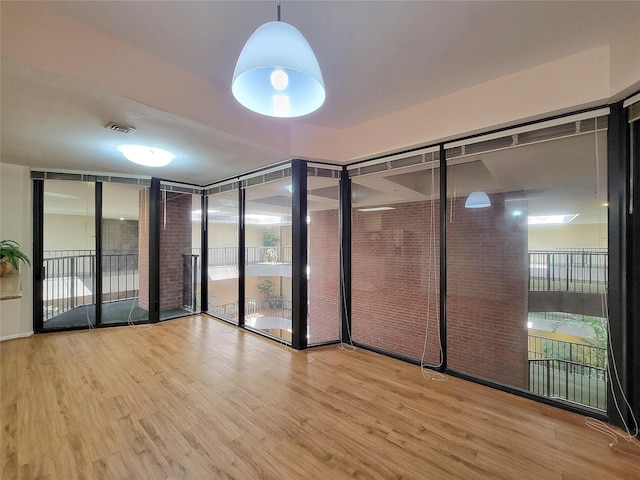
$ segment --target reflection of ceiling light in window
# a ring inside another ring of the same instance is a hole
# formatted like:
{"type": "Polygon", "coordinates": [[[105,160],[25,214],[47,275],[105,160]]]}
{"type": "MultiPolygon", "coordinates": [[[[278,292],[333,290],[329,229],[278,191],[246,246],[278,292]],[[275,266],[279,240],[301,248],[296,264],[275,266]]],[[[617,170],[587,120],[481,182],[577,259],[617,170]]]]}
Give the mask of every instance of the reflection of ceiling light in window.
{"type": "Polygon", "coordinates": [[[554,215],[550,215],[528,216],[528,225],[552,225],[567,224],[574,220],[579,214],[558,214],[554,215]]]}
{"type": "Polygon", "coordinates": [[[395,208],[393,207],[373,207],[369,208],[364,208],[358,209],[359,211],[364,212],[373,212],[380,211],[395,210],[395,208]]]}
{"type": "Polygon", "coordinates": [[[600,205],[603,207],[608,207],[609,205],[608,201],[607,203],[604,203],[600,205]]]}
{"type": "Polygon", "coordinates": [[[528,329],[534,328],[533,327],[533,323],[532,321],[528,321],[527,324],[528,329]]]}
{"type": "Polygon", "coordinates": [[[118,148],[125,158],[134,163],[145,166],[152,167],[160,167],[168,165],[176,156],[172,153],[158,148],[141,145],[122,145],[118,148]]]}
{"type": "MultiPolygon", "coordinates": [[[[193,210],[192,213],[192,220],[195,221],[200,221],[201,217],[201,212],[203,212],[199,209],[200,210],[193,210]]],[[[218,213],[218,210],[216,210],[208,209],[207,211],[209,215],[213,214],[214,213],[218,213]]]]}
{"type": "Polygon", "coordinates": [[[245,214],[245,221],[252,224],[259,224],[263,225],[268,224],[277,224],[282,222],[282,217],[277,216],[273,216],[258,214],[245,214]]]}

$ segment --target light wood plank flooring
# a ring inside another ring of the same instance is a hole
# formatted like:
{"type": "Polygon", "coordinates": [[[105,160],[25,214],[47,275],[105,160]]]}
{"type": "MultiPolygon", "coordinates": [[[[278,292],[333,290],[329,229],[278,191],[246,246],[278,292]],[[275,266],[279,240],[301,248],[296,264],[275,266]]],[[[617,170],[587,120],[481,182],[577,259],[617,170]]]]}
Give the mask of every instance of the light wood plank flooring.
{"type": "Polygon", "coordinates": [[[426,381],[416,366],[359,349],[353,352],[332,346],[298,352],[204,316],[195,316],[154,325],[41,335],[1,343],[2,479],[243,479],[535,479],[640,479],[640,447],[624,442],[610,449],[607,438],[585,426],[583,417],[452,377],[446,382],[426,381]]]}

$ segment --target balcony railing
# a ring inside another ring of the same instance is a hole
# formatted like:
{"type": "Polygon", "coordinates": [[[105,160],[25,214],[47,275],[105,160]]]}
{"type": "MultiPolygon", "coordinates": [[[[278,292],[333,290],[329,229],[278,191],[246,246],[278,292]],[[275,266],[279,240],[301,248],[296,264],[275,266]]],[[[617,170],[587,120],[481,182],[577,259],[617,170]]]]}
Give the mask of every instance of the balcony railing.
{"type": "Polygon", "coordinates": [[[529,390],[534,393],[551,398],[561,399],[602,410],[606,410],[606,397],[607,375],[605,369],[560,359],[548,358],[544,359],[529,359],[529,390]]]}
{"type": "Polygon", "coordinates": [[[606,348],[554,339],[533,335],[528,335],[528,353],[529,359],[535,359],[556,358],[561,360],[565,360],[589,366],[604,368],[606,364],[606,348]]]}
{"type": "MultiPolygon", "coordinates": [[[[260,246],[256,247],[245,247],[245,257],[246,265],[252,265],[272,263],[281,263],[290,264],[292,261],[292,247],[269,247],[260,246]]],[[[238,247],[212,247],[208,249],[208,267],[238,266],[238,247]]],[[[194,248],[191,252],[195,255],[200,255],[201,248],[194,248]]]]}
{"type": "MultiPolygon", "coordinates": [[[[292,301],[284,299],[280,297],[271,297],[273,298],[261,300],[250,298],[245,300],[245,316],[265,316],[278,317],[288,319],[292,319],[292,301]]],[[[238,318],[238,302],[232,302],[227,304],[217,305],[209,304],[208,312],[212,314],[228,320],[237,322],[238,318]]]]}
{"type": "Polygon", "coordinates": [[[606,409],[606,387],[607,383],[606,360],[606,349],[594,346],[529,335],[528,339],[529,361],[529,390],[534,393],[552,398],[557,398],[602,410],[606,409]]]}
{"type": "Polygon", "coordinates": [[[608,278],[608,254],[607,250],[591,249],[580,249],[577,250],[529,251],[529,290],[536,291],[562,291],[586,293],[606,293],[608,278]]]}
{"type": "Polygon", "coordinates": [[[43,260],[45,278],[43,284],[43,317],[45,321],[64,312],[80,306],[95,304],[95,254],[81,254],[74,256],[53,256],[43,260]]]}

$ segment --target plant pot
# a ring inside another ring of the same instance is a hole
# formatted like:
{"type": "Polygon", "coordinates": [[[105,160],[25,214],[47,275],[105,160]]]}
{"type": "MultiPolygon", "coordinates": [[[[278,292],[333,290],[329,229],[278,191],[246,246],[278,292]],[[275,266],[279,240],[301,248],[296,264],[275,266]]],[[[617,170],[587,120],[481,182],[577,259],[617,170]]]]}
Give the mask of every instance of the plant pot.
{"type": "Polygon", "coordinates": [[[9,262],[4,260],[0,260],[0,277],[2,277],[8,275],[14,271],[12,264],[9,262]]]}

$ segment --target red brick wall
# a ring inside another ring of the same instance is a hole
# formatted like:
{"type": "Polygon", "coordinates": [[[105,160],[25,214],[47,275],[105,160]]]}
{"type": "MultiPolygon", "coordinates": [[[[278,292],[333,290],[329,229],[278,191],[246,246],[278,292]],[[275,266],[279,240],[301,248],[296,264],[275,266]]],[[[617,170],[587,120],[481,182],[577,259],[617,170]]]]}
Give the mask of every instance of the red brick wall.
{"type": "MultiPolygon", "coordinates": [[[[183,259],[182,254],[191,254],[192,230],[191,220],[192,198],[190,194],[166,192],[166,200],[163,191],[160,204],[160,311],[183,307],[183,259]]],[[[139,271],[140,296],[139,303],[141,308],[148,309],[149,273],[148,263],[149,251],[148,227],[141,220],[139,235],[140,242],[139,271]]],[[[146,208],[146,197],[140,199],[140,218],[147,218],[147,215],[142,213],[146,208]]]]}
{"type": "MultiPolygon", "coordinates": [[[[513,386],[526,388],[527,358],[526,304],[527,298],[527,239],[526,216],[516,218],[505,214],[503,194],[492,195],[492,207],[485,209],[464,209],[464,199],[458,199],[450,216],[454,221],[447,224],[448,295],[447,304],[448,366],[453,369],[513,386]]],[[[353,285],[352,314],[354,341],[416,359],[421,359],[424,344],[427,314],[427,304],[430,291],[429,326],[426,361],[433,364],[439,361],[438,337],[439,237],[439,202],[435,201],[433,207],[435,214],[433,232],[429,229],[431,204],[425,201],[393,205],[395,210],[379,212],[352,212],[353,285]]]]}
{"type": "MultiPolygon", "coordinates": [[[[354,341],[416,359],[422,358],[428,312],[429,316],[429,329],[426,362],[437,363],[439,359],[438,338],[438,313],[439,243],[438,230],[430,231],[430,202],[413,202],[394,205],[395,210],[372,212],[361,212],[357,209],[352,209],[352,332],[354,341]],[[436,256],[428,255],[431,248],[436,256]],[[428,299],[431,306],[427,312],[428,299]]],[[[438,202],[434,202],[434,221],[437,228],[438,202]]]]}
{"type": "Polygon", "coordinates": [[[448,337],[448,366],[453,369],[514,387],[527,388],[528,369],[527,354],[527,307],[528,285],[527,230],[526,215],[515,216],[505,208],[504,194],[490,195],[492,205],[488,208],[478,209],[464,209],[464,199],[457,199],[453,211],[453,222],[447,225],[447,315],[448,337]]]}
{"type": "Polygon", "coordinates": [[[191,214],[192,208],[192,194],[166,192],[166,202],[163,196],[161,202],[160,209],[160,311],[183,307],[183,254],[191,254],[192,236],[191,214]],[[166,222],[165,219],[165,204],[166,206],[166,222]]]}
{"type": "Polygon", "coordinates": [[[308,258],[310,269],[310,276],[308,282],[309,307],[308,324],[309,325],[309,344],[338,340],[340,335],[340,323],[339,304],[340,300],[339,267],[339,214],[338,210],[321,211],[311,212],[308,233],[309,243],[308,258]]]}

